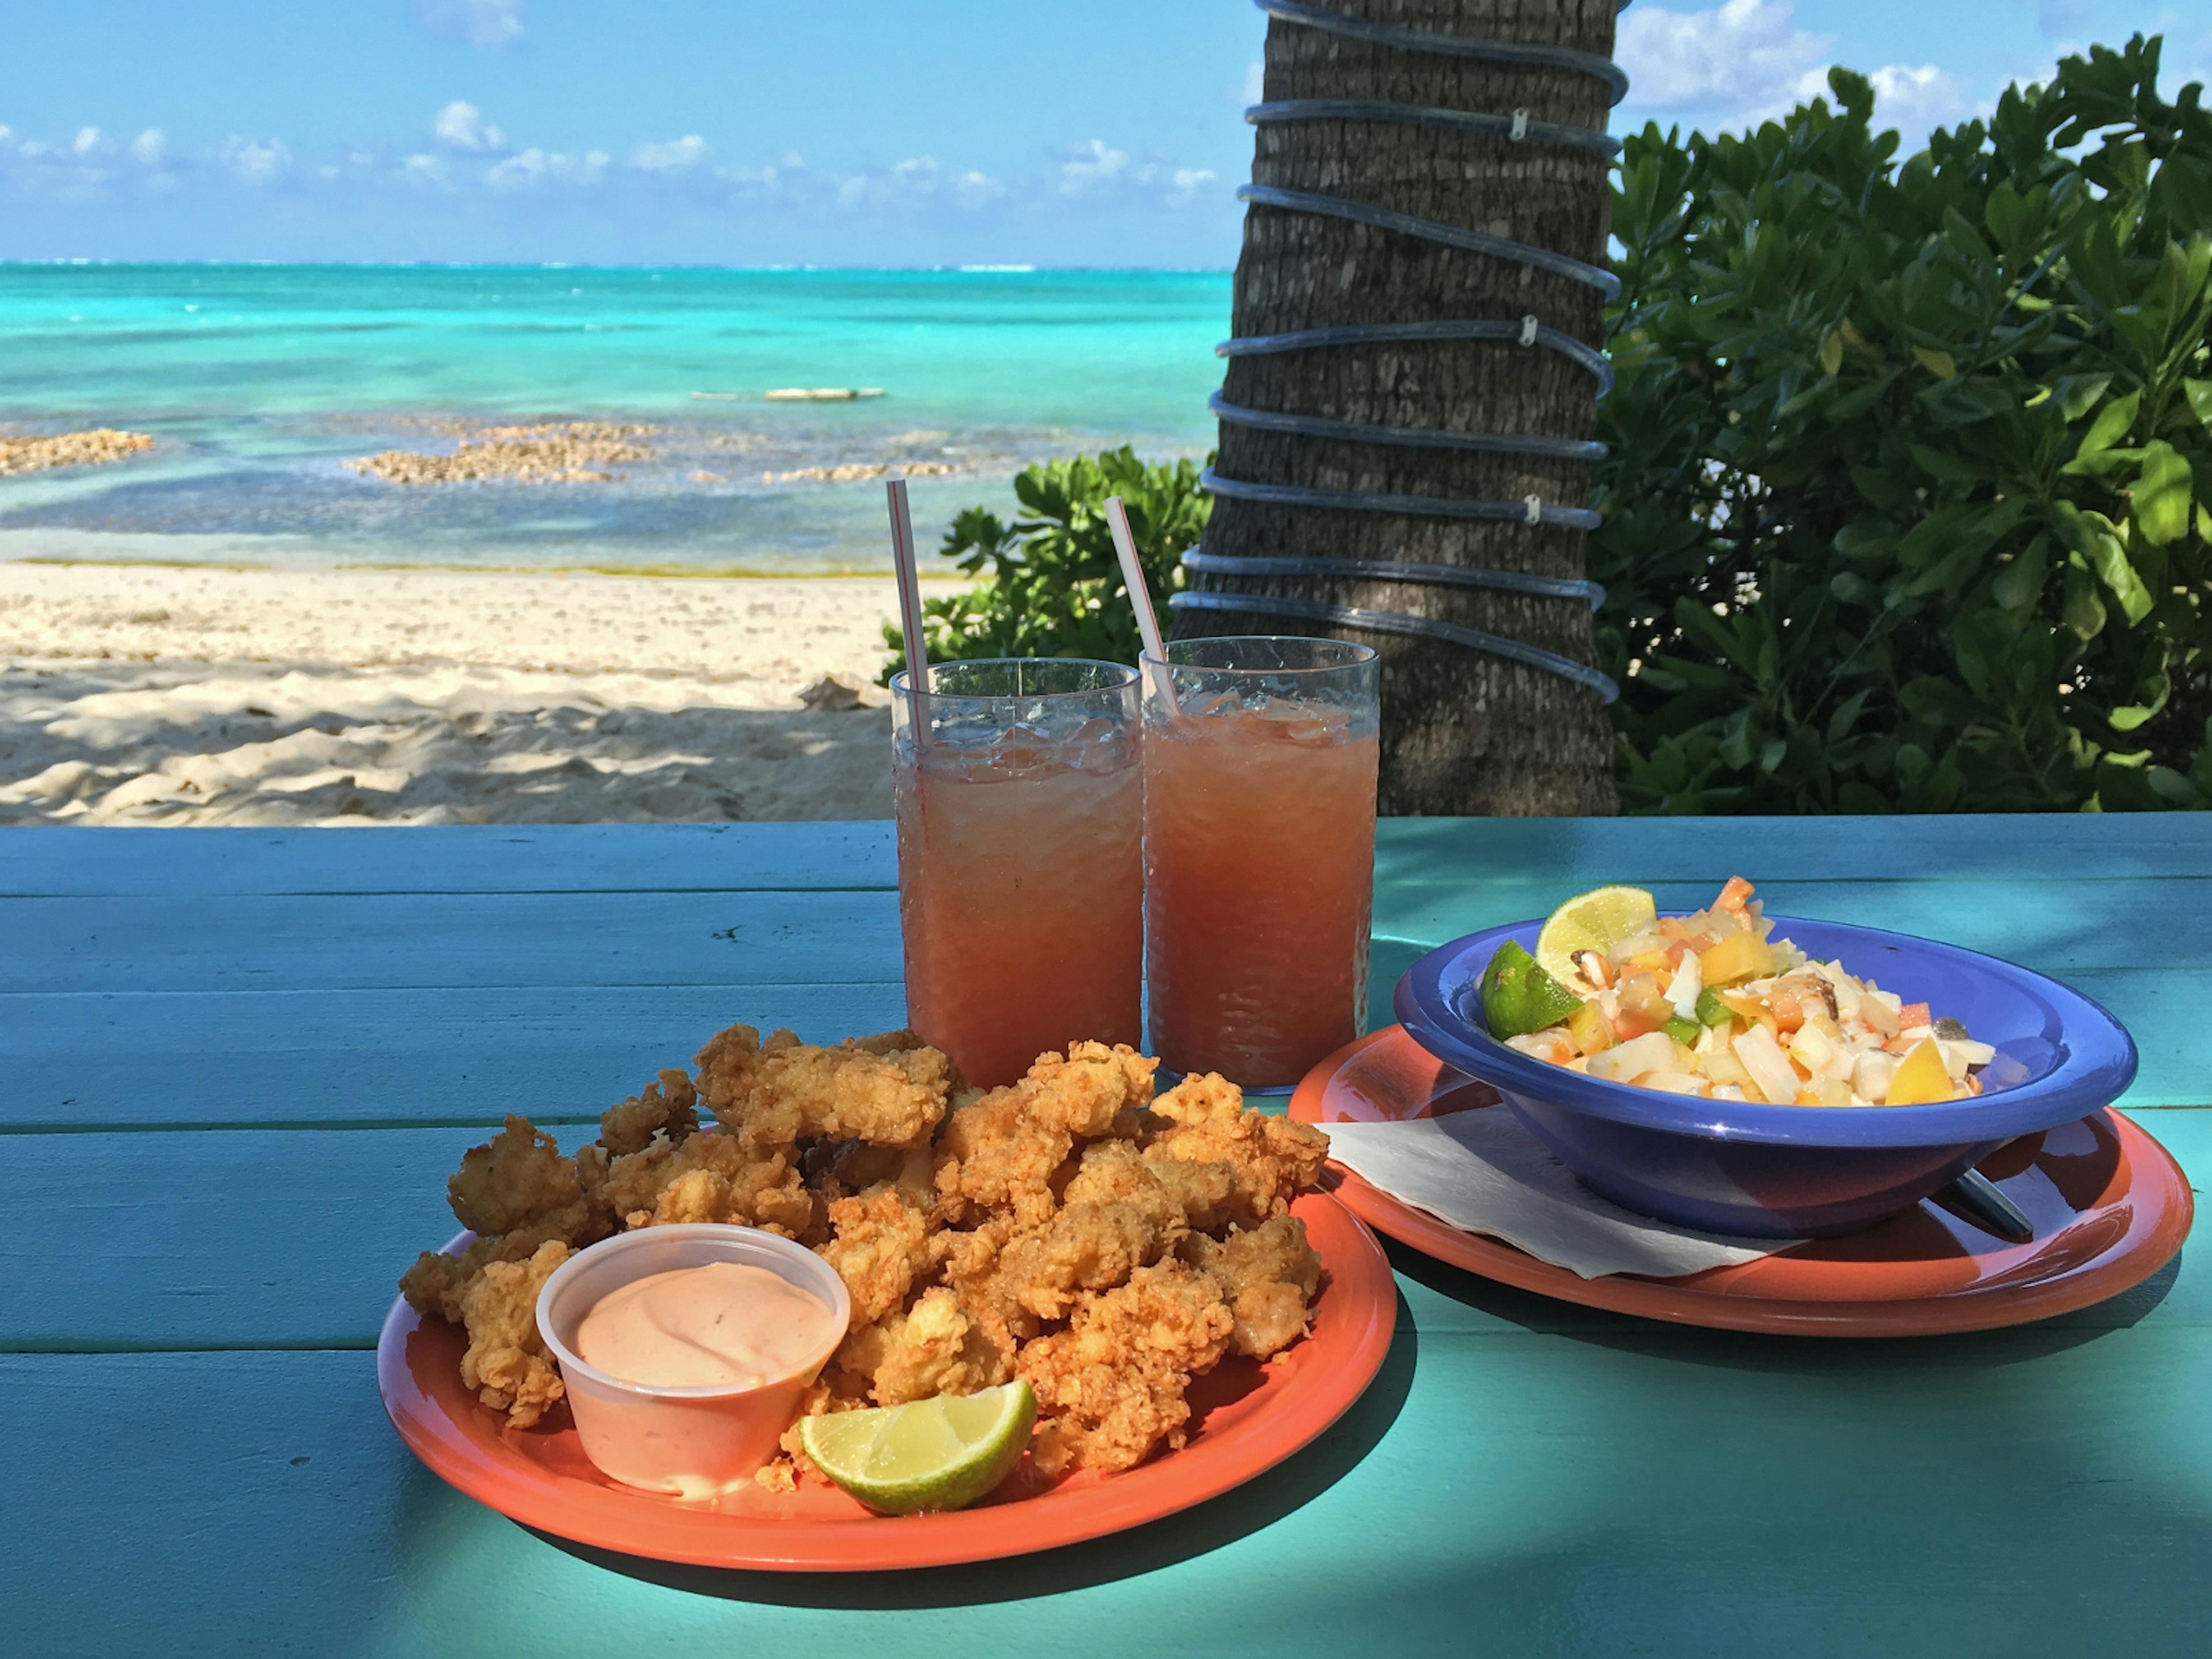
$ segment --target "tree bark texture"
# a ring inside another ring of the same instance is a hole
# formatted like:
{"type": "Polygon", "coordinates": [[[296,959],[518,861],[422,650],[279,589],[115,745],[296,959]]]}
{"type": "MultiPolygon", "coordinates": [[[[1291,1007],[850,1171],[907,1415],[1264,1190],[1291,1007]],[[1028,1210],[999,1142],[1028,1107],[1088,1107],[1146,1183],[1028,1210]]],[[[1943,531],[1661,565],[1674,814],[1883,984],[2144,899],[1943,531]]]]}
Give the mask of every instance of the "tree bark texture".
{"type": "MultiPolygon", "coordinates": [[[[1178,639],[1257,632],[1329,634],[1372,645],[1382,653],[1384,691],[1380,808],[1386,814],[1559,815],[1614,813],[1610,722],[1595,693],[1564,678],[1455,644],[1247,613],[1182,610],[1173,627],[1178,639]]],[[[1256,127],[1255,184],[1343,198],[1507,238],[1603,267],[1608,232],[1607,161],[1596,152],[1529,141],[1355,119],[1269,123],[1256,127]]],[[[1511,262],[1338,219],[1252,204],[1234,290],[1234,332],[1241,337],[1350,324],[1446,319],[1538,320],[1601,349],[1603,299],[1594,287],[1511,262]]],[[[1556,351],[1490,342],[1414,342],[1335,347],[1230,359],[1223,395],[1233,405],[1367,423],[1589,439],[1595,429],[1595,380],[1556,351]]],[[[1265,49],[1266,99],[1364,98],[1605,129],[1610,92],[1595,76],[1378,46],[1271,17],[1265,49]]],[[[1576,529],[1260,503],[1218,496],[1201,544],[1206,553],[1411,561],[1582,578],[1585,533],[1576,529]]],[[[1223,422],[1217,471],[1226,479],[1308,487],[1582,507],[1589,495],[1589,464],[1541,457],[1413,448],[1266,432],[1223,422]]],[[[1590,611],[1583,601],[1390,580],[1193,574],[1196,590],[1294,596],[1442,620],[1524,641],[1584,663],[1595,662],[1590,611]]],[[[1612,52],[1615,0],[1322,0],[1343,15],[1439,33],[1612,52]]]]}

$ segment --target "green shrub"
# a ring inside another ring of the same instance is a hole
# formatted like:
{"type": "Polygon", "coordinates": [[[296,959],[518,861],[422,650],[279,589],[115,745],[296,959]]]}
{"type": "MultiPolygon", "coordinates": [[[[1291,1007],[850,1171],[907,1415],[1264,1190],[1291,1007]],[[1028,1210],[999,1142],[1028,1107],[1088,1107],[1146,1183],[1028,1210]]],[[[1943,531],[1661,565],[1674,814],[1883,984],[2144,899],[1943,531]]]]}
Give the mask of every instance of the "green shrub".
{"type": "MultiPolygon", "coordinates": [[[[926,643],[931,661],[1000,657],[1081,657],[1135,664],[1142,647],[1102,507],[1107,496],[1122,497],[1148,588],[1157,606],[1187,584],[1179,556],[1199,542],[1212,502],[1198,488],[1198,466],[1191,461],[1147,465],[1126,447],[1115,452],[1032,465],[1016,475],[1012,487],[1024,515],[1008,524],[981,506],[960,513],[939,550],[963,572],[982,579],[973,589],[925,601],[926,643]]],[[[902,634],[887,626],[884,639],[894,654],[881,673],[884,683],[904,665],[902,634]]]]}
{"type": "Polygon", "coordinates": [[[1602,527],[1590,539],[1590,574],[1607,586],[1600,656],[1625,689],[1617,709],[1624,808],[1646,811],[1995,811],[2212,805],[2212,625],[2206,618],[2212,500],[2212,124],[2192,85],[2168,105],[2155,92],[2160,42],[2065,60],[2049,87],[2008,89],[1990,119],[1935,133],[1926,151],[1895,165],[1896,134],[1874,132],[1869,82],[1835,70],[1833,95],[1737,138],[1642,132],[1626,142],[1613,213],[1625,292],[1609,318],[1618,385],[1601,409],[1602,527]]]}

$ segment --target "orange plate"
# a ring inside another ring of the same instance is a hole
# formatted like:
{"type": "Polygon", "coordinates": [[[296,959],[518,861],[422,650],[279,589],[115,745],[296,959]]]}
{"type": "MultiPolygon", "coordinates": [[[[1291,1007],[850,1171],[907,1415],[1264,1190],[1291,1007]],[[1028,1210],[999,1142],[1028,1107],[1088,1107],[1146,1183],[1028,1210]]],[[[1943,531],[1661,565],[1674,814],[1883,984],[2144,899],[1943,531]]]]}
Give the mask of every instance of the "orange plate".
{"type": "Polygon", "coordinates": [[[1079,1472],[1047,1490],[1006,1496],[1022,1476],[968,1511],[898,1518],[877,1516],[840,1491],[810,1478],[794,1493],[773,1494],[752,1486],[716,1502],[688,1503],[611,1483],[586,1461],[564,1407],[532,1431],[514,1431],[460,1382],[461,1331],[440,1321],[424,1324],[404,1301],[394,1302],[377,1348],[380,1394],[400,1437],[428,1468],[461,1492],[520,1523],[586,1545],[660,1560],[723,1567],[830,1571],[910,1569],[1009,1557],[1097,1537],[1175,1513],[1222,1493],[1261,1474],[1314,1440],[1354,1403],[1380,1368],[1394,1333],[1397,1296],[1388,1261],[1369,1230],[1332,1198],[1310,1194],[1293,1203],[1325,1267],[1310,1335],[1269,1364],[1231,1358],[1194,1384],[1188,1397],[1194,1410],[1187,1445],[1115,1476],[1079,1472]]]}
{"type": "MultiPolygon", "coordinates": [[[[1759,1333],[1837,1336],[1911,1336],[1989,1328],[2038,1320],[2102,1301],[2148,1279],[2178,1252],[2194,1218],[2191,1186],[2167,1152],[2136,1123],[2107,1109],[2073,1124],[2009,1143],[1979,1166],[2034,1224],[2035,1239],[2013,1244],[1926,1201],[1856,1236],[1807,1243],[1755,1261],[1668,1280],[1622,1274],[1587,1280],[1502,1242],[1462,1231],[1376,1188],[1338,1164],[1328,1166],[1336,1196],[1375,1228],[1433,1257],[1472,1273],[1570,1302],[1674,1322],[1759,1333]]],[[[1294,1092],[1288,1115],[1308,1123],[1391,1121],[1498,1107],[1494,1090],[1441,1063],[1395,1025],[1355,1042],[1316,1066],[1294,1092]]]]}

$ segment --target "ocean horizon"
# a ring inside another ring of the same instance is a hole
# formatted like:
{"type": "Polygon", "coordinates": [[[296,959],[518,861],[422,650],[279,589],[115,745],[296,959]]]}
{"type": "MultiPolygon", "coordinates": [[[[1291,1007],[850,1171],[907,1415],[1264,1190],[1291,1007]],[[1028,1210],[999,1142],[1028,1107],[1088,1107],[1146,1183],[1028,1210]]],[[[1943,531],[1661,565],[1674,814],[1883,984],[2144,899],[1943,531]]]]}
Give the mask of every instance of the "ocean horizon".
{"type": "Polygon", "coordinates": [[[877,467],[911,465],[918,534],[928,546],[966,506],[1014,511],[1010,476],[1028,461],[1129,444],[1153,459],[1203,455],[1215,430],[1204,403],[1221,378],[1212,347],[1229,332],[1231,272],[1022,267],[793,267],[107,263],[0,263],[0,431],[26,434],[106,425],[151,434],[155,448],[121,465],[17,476],[0,482],[0,559],[103,560],[274,567],[397,566],[742,575],[882,572],[890,565],[877,467]],[[561,422],[647,427],[650,460],[611,465],[611,482],[400,485],[357,473],[347,462],[386,450],[437,453],[483,427],[561,422]],[[880,391],[848,402],[769,401],[762,393],[790,387],[880,391]]]}

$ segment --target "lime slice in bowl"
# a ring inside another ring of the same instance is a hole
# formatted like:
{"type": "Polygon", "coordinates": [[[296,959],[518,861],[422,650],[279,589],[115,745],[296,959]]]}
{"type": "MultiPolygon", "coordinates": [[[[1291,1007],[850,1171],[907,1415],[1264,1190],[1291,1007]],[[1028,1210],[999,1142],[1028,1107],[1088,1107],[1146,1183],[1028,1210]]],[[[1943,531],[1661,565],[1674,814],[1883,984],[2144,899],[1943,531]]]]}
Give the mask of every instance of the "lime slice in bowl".
{"type": "Polygon", "coordinates": [[[962,1509],[989,1492],[1012,1472],[1026,1448],[1036,1418],[1036,1398],[1028,1382],[1019,1381],[965,1396],[939,1395],[896,1407],[828,1414],[804,1419],[799,1428],[802,1449],[824,1476],[868,1506],[890,1516],[962,1509]]]}
{"type": "Polygon", "coordinates": [[[1499,946],[1480,980],[1480,1000],[1485,1023],[1492,1036],[1500,1040],[1546,1029],[1569,1018],[1581,1007],[1580,1000],[1530,957],[1518,943],[1509,939],[1499,946]]]}
{"type": "Polygon", "coordinates": [[[1581,894],[1559,905],[1547,920],[1538,938],[1535,961],[1545,971],[1561,982],[1571,981],[1577,971],[1572,958],[1574,952],[1589,949],[1603,954],[1617,945],[1652,927],[1656,920],[1655,900],[1647,890],[1625,886],[1607,886],[1581,894]]]}

